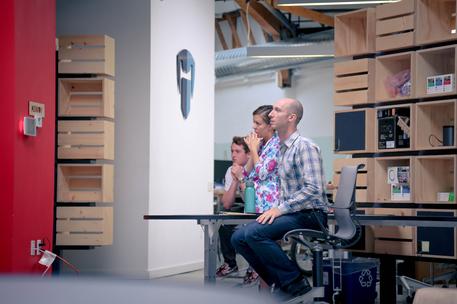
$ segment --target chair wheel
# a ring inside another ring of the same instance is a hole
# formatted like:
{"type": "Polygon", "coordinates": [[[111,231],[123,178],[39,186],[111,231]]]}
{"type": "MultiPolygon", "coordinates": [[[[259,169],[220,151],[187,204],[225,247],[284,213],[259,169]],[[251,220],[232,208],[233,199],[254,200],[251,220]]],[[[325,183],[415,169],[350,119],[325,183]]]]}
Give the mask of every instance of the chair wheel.
{"type": "Polygon", "coordinates": [[[311,250],[307,247],[301,244],[296,242],[292,242],[289,254],[291,260],[295,262],[301,271],[305,276],[312,276],[312,270],[313,262],[311,250]]]}
{"type": "Polygon", "coordinates": [[[406,299],[406,303],[408,304],[412,304],[414,300],[415,294],[415,292],[413,292],[412,296],[407,296],[406,299]]]}

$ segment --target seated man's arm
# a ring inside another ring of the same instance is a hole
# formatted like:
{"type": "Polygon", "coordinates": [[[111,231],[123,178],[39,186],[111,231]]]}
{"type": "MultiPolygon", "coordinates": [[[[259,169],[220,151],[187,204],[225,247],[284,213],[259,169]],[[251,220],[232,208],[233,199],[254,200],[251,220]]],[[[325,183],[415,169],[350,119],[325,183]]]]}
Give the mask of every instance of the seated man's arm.
{"type": "Polygon", "coordinates": [[[242,172],[242,168],[239,166],[234,165],[234,166],[229,167],[226,173],[225,178],[225,191],[223,195],[221,200],[224,208],[226,209],[230,209],[233,205],[235,201],[236,195],[236,193],[239,187],[240,182],[239,182],[238,178],[234,178],[232,170],[233,171],[234,170],[238,173],[242,172]],[[240,168],[232,169],[235,167],[239,167],[240,168]]]}
{"type": "Polygon", "coordinates": [[[235,201],[236,193],[238,187],[239,181],[237,180],[233,180],[229,188],[223,195],[221,200],[225,209],[230,209],[235,201]]]}

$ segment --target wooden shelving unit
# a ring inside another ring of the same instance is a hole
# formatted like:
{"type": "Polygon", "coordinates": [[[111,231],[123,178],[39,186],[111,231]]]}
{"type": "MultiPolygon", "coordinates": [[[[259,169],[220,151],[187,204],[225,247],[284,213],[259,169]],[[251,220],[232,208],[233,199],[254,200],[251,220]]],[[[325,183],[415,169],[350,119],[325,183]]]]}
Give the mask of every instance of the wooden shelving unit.
{"type": "MultiPolygon", "coordinates": [[[[338,186],[341,167],[346,164],[367,163],[366,171],[361,172],[357,183],[356,202],[363,202],[364,212],[379,215],[455,215],[455,197],[451,203],[437,197],[438,192],[443,197],[450,192],[454,193],[457,186],[456,163],[457,137],[454,130],[453,144],[446,146],[441,145],[445,131],[456,127],[457,107],[455,79],[457,72],[457,45],[456,22],[457,0],[404,0],[395,3],[380,5],[375,8],[375,32],[370,43],[365,33],[372,15],[358,11],[335,17],[335,42],[337,56],[358,56],[335,63],[334,82],[334,105],[351,108],[335,111],[335,154],[353,154],[354,158],[337,160],[334,164],[333,183],[338,186]],[[375,52],[366,50],[375,42],[375,52]],[[409,206],[417,206],[417,210],[409,206]]],[[[437,258],[456,258],[456,231],[452,228],[372,227],[375,253],[411,256],[419,255],[437,258]],[[435,236],[445,234],[448,241],[442,242],[435,236]],[[430,245],[430,252],[420,251],[430,245]]]]}
{"type": "Polygon", "coordinates": [[[113,207],[68,207],[57,207],[56,214],[56,246],[94,246],[111,245],[113,241],[113,207]]]}
{"type": "Polygon", "coordinates": [[[373,136],[375,120],[375,113],[373,109],[361,109],[359,110],[343,110],[335,112],[334,130],[335,138],[334,153],[341,154],[366,153],[374,151],[374,140],[373,136]]]}
{"type": "Polygon", "coordinates": [[[59,43],[58,68],[59,73],[64,74],[91,74],[115,76],[115,44],[114,39],[106,35],[88,35],[84,36],[62,36],[58,38],[59,43]]]}
{"type": "Polygon", "coordinates": [[[414,172],[413,163],[412,157],[384,157],[382,158],[375,158],[374,163],[374,181],[375,185],[374,190],[374,201],[382,203],[392,203],[394,204],[398,202],[414,202],[414,175],[410,172],[414,172]],[[389,167],[401,167],[409,167],[409,185],[410,195],[409,199],[393,200],[392,201],[391,186],[388,182],[388,171],[389,167]]]}
{"type": "Polygon", "coordinates": [[[350,106],[368,104],[374,102],[374,75],[375,63],[374,59],[367,59],[353,60],[335,63],[334,68],[334,106],[350,106]]]}
{"type": "Polygon", "coordinates": [[[376,7],[376,51],[396,50],[413,46],[415,45],[415,15],[416,11],[415,4],[415,0],[404,0],[394,3],[381,5],[376,7]]]}
{"type": "Polygon", "coordinates": [[[111,245],[113,241],[114,168],[115,96],[115,55],[114,39],[105,35],[92,36],[71,36],[59,37],[58,66],[57,150],[56,215],[56,246],[94,246],[111,245]]]}
{"type": "Polygon", "coordinates": [[[113,164],[58,164],[57,175],[57,202],[101,202],[105,203],[109,202],[113,202],[113,164]]]}
{"type": "Polygon", "coordinates": [[[415,141],[416,149],[421,150],[430,150],[453,149],[457,148],[455,134],[454,135],[454,145],[450,146],[443,146],[438,140],[443,140],[443,126],[454,126],[454,131],[456,126],[457,108],[457,100],[453,99],[452,100],[434,101],[420,103],[416,104],[415,126],[414,130],[415,136],[415,141]]]}
{"type": "Polygon", "coordinates": [[[58,149],[57,151],[59,159],[101,159],[114,160],[114,123],[110,121],[100,120],[77,120],[71,120],[67,121],[58,121],[58,149]]]}
{"type": "Polygon", "coordinates": [[[440,155],[438,156],[418,156],[414,158],[414,179],[415,199],[417,202],[436,203],[444,204],[443,203],[455,204],[455,199],[451,202],[437,202],[437,196],[438,192],[455,192],[456,186],[456,155],[440,155]]]}
{"type": "Polygon", "coordinates": [[[333,175],[333,182],[334,186],[338,188],[341,171],[343,166],[355,166],[360,164],[364,164],[365,166],[359,173],[357,177],[356,194],[356,199],[355,197],[357,203],[366,202],[373,202],[374,187],[373,183],[374,177],[374,159],[370,158],[340,158],[334,160],[333,165],[334,174],[333,175]]]}
{"type": "Polygon", "coordinates": [[[432,43],[453,40],[457,39],[456,28],[456,0],[417,0],[417,23],[416,40],[418,45],[422,45],[432,43]]]}
{"type": "Polygon", "coordinates": [[[376,57],[375,76],[376,85],[375,90],[375,96],[376,102],[397,101],[415,98],[415,52],[407,52],[376,57]],[[409,70],[409,77],[411,85],[409,90],[403,90],[398,83],[403,83],[403,81],[407,76],[409,70]]]}
{"type": "Polygon", "coordinates": [[[448,92],[439,92],[427,93],[427,85],[428,87],[427,77],[452,74],[455,79],[457,65],[456,56],[457,45],[452,45],[451,46],[447,46],[428,49],[417,51],[416,56],[416,97],[421,98],[450,95],[455,95],[457,92],[455,86],[448,92]]]}
{"type": "Polygon", "coordinates": [[[106,77],[99,77],[95,78],[59,78],[59,112],[59,117],[105,117],[114,119],[114,81],[106,77]]]}
{"type": "MultiPolygon", "coordinates": [[[[417,256],[426,257],[455,259],[457,256],[457,247],[456,243],[457,237],[455,228],[441,227],[415,227],[416,243],[416,250],[417,256]]],[[[428,210],[416,210],[416,216],[456,216],[456,212],[451,210],[437,210],[432,209],[428,210]]]]}
{"type": "Polygon", "coordinates": [[[374,39],[375,29],[375,10],[372,8],[368,8],[337,15],[335,18],[335,56],[340,57],[374,53],[375,49],[374,39]]]}
{"type": "MultiPolygon", "coordinates": [[[[375,253],[385,253],[401,255],[414,255],[415,239],[415,231],[414,227],[404,226],[373,226],[373,229],[375,241],[375,253]]],[[[407,216],[412,216],[416,213],[411,209],[385,208],[378,208],[374,210],[374,215],[384,215],[407,216]]]]}

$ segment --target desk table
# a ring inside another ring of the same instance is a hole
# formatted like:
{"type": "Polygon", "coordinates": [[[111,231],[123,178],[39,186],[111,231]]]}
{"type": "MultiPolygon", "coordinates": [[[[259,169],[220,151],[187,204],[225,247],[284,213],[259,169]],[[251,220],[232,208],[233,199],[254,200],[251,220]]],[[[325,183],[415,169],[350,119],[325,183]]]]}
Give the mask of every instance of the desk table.
{"type": "MultiPolygon", "coordinates": [[[[204,228],[204,280],[205,284],[210,283],[215,283],[216,279],[217,250],[218,242],[218,230],[221,225],[235,225],[246,224],[253,221],[259,215],[251,214],[212,214],[208,215],[144,215],[144,220],[196,220],[198,224],[204,228]]],[[[437,227],[457,227],[457,217],[416,216],[366,215],[356,215],[356,218],[361,225],[404,226],[437,227]]],[[[396,295],[396,279],[395,281],[396,269],[395,258],[381,258],[381,280],[380,289],[381,303],[395,303],[396,295]]],[[[329,215],[329,224],[334,223],[333,215],[329,215]]]]}

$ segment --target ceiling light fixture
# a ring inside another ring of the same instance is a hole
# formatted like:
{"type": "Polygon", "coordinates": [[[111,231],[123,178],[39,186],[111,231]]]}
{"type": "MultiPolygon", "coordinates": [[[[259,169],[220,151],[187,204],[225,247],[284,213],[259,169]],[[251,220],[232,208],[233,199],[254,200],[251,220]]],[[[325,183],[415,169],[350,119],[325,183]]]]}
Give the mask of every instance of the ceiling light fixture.
{"type": "Polygon", "coordinates": [[[246,53],[247,57],[264,58],[334,58],[334,46],[333,42],[321,42],[322,43],[288,44],[269,45],[263,46],[251,46],[246,48],[246,53]]]}
{"type": "Polygon", "coordinates": [[[369,5],[374,4],[393,3],[401,1],[402,0],[380,0],[352,1],[331,1],[327,0],[317,1],[308,2],[303,0],[279,0],[277,4],[277,6],[327,6],[350,5],[369,5]]]}

